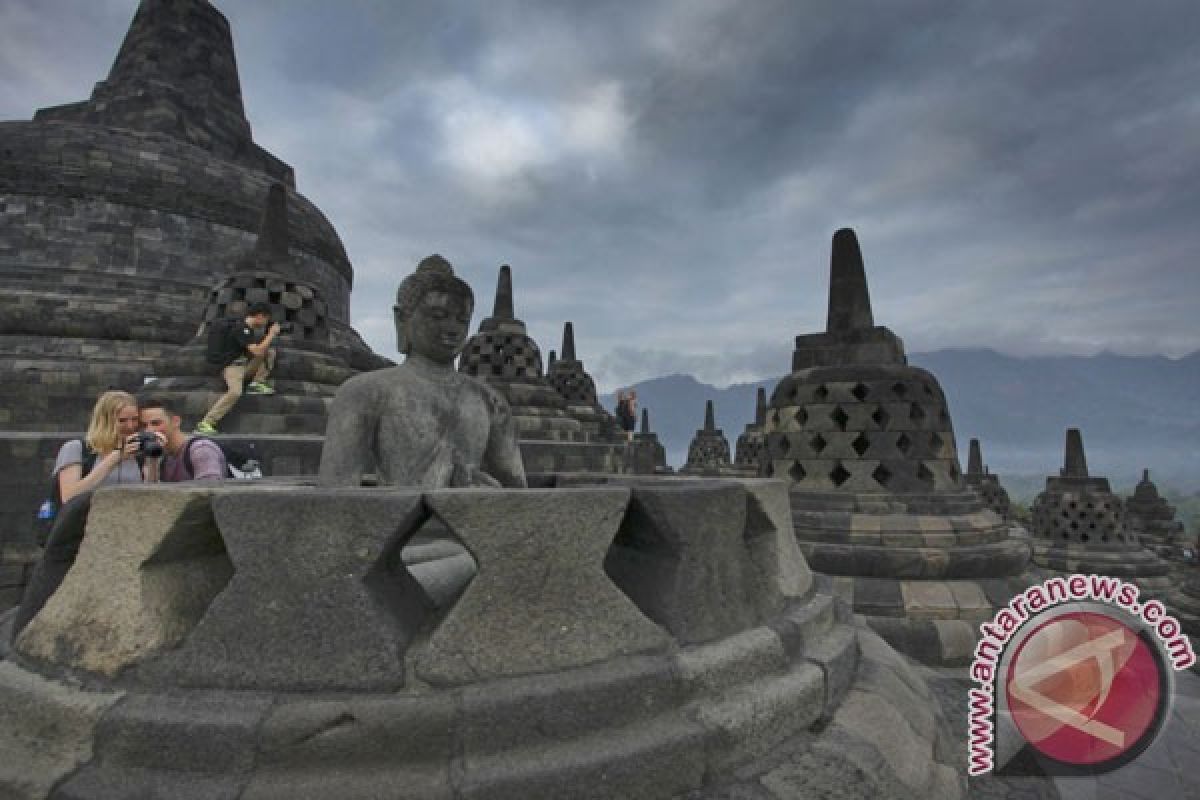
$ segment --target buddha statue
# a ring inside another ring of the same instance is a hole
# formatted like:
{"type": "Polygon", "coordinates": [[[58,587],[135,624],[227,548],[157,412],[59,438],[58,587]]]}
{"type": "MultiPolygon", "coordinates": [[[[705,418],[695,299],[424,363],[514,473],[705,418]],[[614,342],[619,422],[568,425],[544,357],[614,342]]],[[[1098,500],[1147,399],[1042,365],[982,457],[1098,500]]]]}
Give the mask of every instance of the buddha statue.
{"type": "Polygon", "coordinates": [[[456,371],[453,365],[466,340],[475,299],[469,286],[454,274],[451,264],[439,255],[431,255],[420,262],[415,272],[400,283],[394,308],[398,348],[407,358],[400,366],[360,374],[346,381],[337,391],[329,417],[319,471],[320,484],[358,486],[364,474],[373,470],[380,485],[432,488],[486,486],[525,487],[526,481],[512,414],[505,399],[480,381],[456,371]]]}

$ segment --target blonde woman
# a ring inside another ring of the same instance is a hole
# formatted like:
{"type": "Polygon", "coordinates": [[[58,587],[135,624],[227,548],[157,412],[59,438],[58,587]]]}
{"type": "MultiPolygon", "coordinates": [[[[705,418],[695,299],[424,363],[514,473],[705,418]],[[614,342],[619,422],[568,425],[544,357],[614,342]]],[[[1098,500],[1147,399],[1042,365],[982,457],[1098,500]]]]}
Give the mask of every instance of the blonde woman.
{"type": "Polygon", "coordinates": [[[139,446],[136,435],[140,425],[137,401],[131,394],[121,391],[107,391],[101,395],[94,406],[85,439],[67,441],[60,449],[54,466],[53,477],[60,499],[41,559],[34,568],[13,626],[14,638],[42,608],[64,579],[78,553],[84,533],[93,490],[101,486],[122,483],[133,484],[143,482],[143,472],[137,457],[139,446]]]}
{"type": "Polygon", "coordinates": [[[136,457],[139,448],[135,435],[139,428],[139,411],[136,398],[127,392],[114,390],[103,393],[94,405],[85,440],[69,440],[60,448],[53,470],[63,504],[78,494],[95,489],[106,483],[137,483],[143,481],[143,473],[136,457]]]}

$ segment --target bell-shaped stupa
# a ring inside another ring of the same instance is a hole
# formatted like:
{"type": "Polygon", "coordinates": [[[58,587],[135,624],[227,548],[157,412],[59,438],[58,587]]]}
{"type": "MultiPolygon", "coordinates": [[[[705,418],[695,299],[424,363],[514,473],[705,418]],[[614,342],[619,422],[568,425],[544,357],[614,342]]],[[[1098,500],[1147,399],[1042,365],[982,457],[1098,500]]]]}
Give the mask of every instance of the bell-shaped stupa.
{"type": "Polygon", "coordinates": [[[979,440],[972,438],[969,443],[968,466],[963,476],[966,484],[978,492],[986,506],[1007,521],[1011,521],[1011,505],[1009,495],[1000,483],[998,477],[990,472],[984,464],[979,440]]]}
{"type": "Polygon", "coordinates": [[[746,425],[743,432],[736,441],[735,450],[734,465],[748,470],[756,474],[760,471],[765,439],[763,431],[765,424],[767,410],[766,389],[759,387],[756,393],[756,405],[754,421],[746,425]]]}
{"type": "Polygon", "coordinates": [[[1184,548],[1195,548],[1195,537],[1186,536],[1182,521],[1176,519],[1176,509],[1161,496],[1154,482],[1150,480],[1148,469],[1144,469],[1142,478],[1136,486],[1134,492],[1126,501],[1127,522],[1138,536],[1141,543],[1168,558],[1184,548]]]}
{"type": "Polygon", "coordinates": [[[634,436],[629,449],[628,466],[630,471],[636,474],[670,474],[672,470],[667,463],[665,449],[658,437],[650,428],[648,408],[642,408],[640,429],[634,436]]]}
{"type": "Polygon", "coordinates": [[[735,468],[732,463],[729,443],[722,430],[716,426],[713,400],[706,400],[704,426],[697,430],[689,445],[687,461],[679,473],[684,475],[723,476],[734,476],[739,475],[743,472],[735,468]]]}
{"type": "Polygon", "coordinates": [[[1045,487],[1032,504],[1034,561],[1040,567],[1058,573],[1092,573],[1119,577],[1133,581],[1147,594],[1162,596],[1170,589],[1169,565],[1144,546],[1127,523],[1125,504],[1111,489],[1107,478],[1089,475],[1081,432],[1073,428],[1066,431],[1064,466],[1059,475],[1047,477],[1045,487]]]}
{"type": "Polygon", "coordinates": [[[503,265],[499,271],[493,314],[481,321],[478,333],[468,339],[458,363],[459,371],[485,381],[503,395],[509,404],[517,424],[518,439],[525,440],[579,441],[583,439],[582,424],[566,412],[566,401],[550,384],[544,376],[540,348],[527,331],[525,323],[515,316],[511,266],[503,265]]]}
{"type": "Polygon", "coordinates": [[[599,404],[595,383],[576,354],[573,324],[569,321],[564,324],[561,353],[550,363],[547,379],[550,384],[566,402],[568,413],[579,420],[590,441],[603,442],[625,442],[625,436],[614,417],[599,404]]]}
{"type": "Polygon", "coordinates": [[[791,497],[796,536],[813,570],[832,576],[835,589],[896,647],[926,661],[964,664],[971,656],[978,625],[1025,585],[1030,545],[1009,537],[1008,526],[966,485],[959,470],[953,429],[944,393],[932,373],[908,365],[900,338],[874,322],[863,262],[854,232],[846,228],[833,235],[827,331],[796,337],[792,373],[779,383],[771,398],[765,426],[764,475],[792,480],[791,497]]]}

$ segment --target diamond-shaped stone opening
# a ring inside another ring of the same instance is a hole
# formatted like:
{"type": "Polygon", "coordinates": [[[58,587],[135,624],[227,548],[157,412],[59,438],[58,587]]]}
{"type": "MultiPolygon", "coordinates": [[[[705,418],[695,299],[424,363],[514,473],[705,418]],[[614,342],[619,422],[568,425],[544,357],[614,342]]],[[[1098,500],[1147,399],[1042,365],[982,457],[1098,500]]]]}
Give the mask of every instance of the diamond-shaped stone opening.
{"type": "Polygon", "coordinates": [[[839,405],[831,412],[830,416],[831,420],[837,425],[840,431],[845,431],[849,420],[849,416],[839,405]]]}
{"type": "Polygon", "coordinates": [[[851,392],[855,398],[861,402],[865,400],[869,393],[868,387],[862,383],[858,383],[852,388],[851,392]]]}
{"type": "Polygon", "coordinates": [[[896,382],[892,387],[892,391],[899,397],[903,399],[907,395],[908,387],[902,382],[896,382]]]}
{"type": "Polygon", "coordinates": [[[920,463],[917,470],[917,479],[922,482],[928,484],[934,484],[934,476],[933,474],[924,463],[920,463]]]}
{"type": "Polygon", "coordinates": [[[919,422],[924,420],[926,416],[924,409],[918,403],[913,403],[910,407],[909,418],[914,422],[919,422]]]}
{"type": "Polygon", "coordinates": [[[930,445],[935,454],[936,453],[940,452],[944,444],[944,439],[936,432],[930,436],[930,445]]]}
{"type": "Polygon", "coordinates": [[[780,456],[785,458],[790,450],[791,444],[789,438],[786,436],[780,436],[778,439],[778,444],[777,449],[780,456]]]}
{"type": "Polygon", "coordinates": [[[857,454],[862,457],[869,448],[870,446],[870,440],[865,435],[860,433],[854,440],[851,445],[857,454]]]}
{"type": "Polygon", "coordinates": [[[793,385],[790,392],[790,398],[793,402],[798,401],[800,393],[799,385],[793,385]]]}
{"type": "Polygon", "coordinates": [[[851,476],[851,473],[839,462],[831,472],[829,476],[834,485],[839,487],[845,483],[851,476]]]}
{"type": "Polygon", "coordinates": [[[890,415],[886,411],[883,406],[879,406],[872,415],[872,419],[881,429],[885,429],[890,419],[890,415]]]}
{"type": "Polygon", "coordinates": [[[827,387],[822,384],[814,391],[814,398],[819,402],[825,401],[829,395],[829,391],[827,387]]]}
{"type": "Polygon", "coordinates": [[[802,465],[798,461],[794,461],[792,466],[788,471],[790,478],[795,482],[802,482],[806,477],[806,472],[802,465]]]}
{"type": "Polygon", "coordinates": [[[777,428],[780,424],[781,420],[780,412],[777,408],[772,415],[772,421],[777,428]]]}
{"type": "Polygon", "coordinates": [[[452,605],[474,579],[479,567],[474,556],[458,536],[436,514],[428,514],[417,524],[415,532],[406,538],[401,546],[394,547],[382,556],[379,563],[369,572],[364,581],[375,594],[394,592],[396,587],[407,582],[409,576],[423,587],[436,608],[447,608],[452,605]],[[436,565],[452,563],[447,559],[455,559],[465,565],[464,569],[447,571],[436,565]],[[461,558],[464,554],[469,561],[469,565],[461,558]]]}
{"type": "Polygon", "coordinates": [[[813,450],[818,454],[824,450],[828,443],[821,434],[817,433],[810,441],[810,444],[813,450]]]}
{"type": "Polygon", "coordinates": [[[872,473],[872,478],[882,486],[886,488],[893,474],[888,468],[881,463],[872,473]]]}
{"type": "Polygon", "coordinates": [[[922,384],[922,388],[925,394],[929,396],[933,396],[934,392],[930,385],[926,384],[922,384]]]}
{"type": "Polygon", "coordinates": [[[210,510],[202,518],[192,517],[189,524],[177,525],[160,541],[156,548],[142,564],[140,571],[143,578],[153,583],[173,573],[179,574],[180,568],[190,569],[193,577],[192,596],[189,603],[176,609],[180,631],[190,631],[202,618],[211,604],[230,582],[236,570],[228,553],[225,540],[210,510]]]}
{"type": "Polygon", "coordinates": [[[907,455],[913,445],[907,434],[902,433],[898,438],[896,442],[896,447],[902,454],[907,455]]]}
{"type": "Polygon", "coordinates": [[[798,425],[803,426],[807,423],[808,417],[807,411],[802,407],[795,412],[794,417],[795,420],[798,425]]]}

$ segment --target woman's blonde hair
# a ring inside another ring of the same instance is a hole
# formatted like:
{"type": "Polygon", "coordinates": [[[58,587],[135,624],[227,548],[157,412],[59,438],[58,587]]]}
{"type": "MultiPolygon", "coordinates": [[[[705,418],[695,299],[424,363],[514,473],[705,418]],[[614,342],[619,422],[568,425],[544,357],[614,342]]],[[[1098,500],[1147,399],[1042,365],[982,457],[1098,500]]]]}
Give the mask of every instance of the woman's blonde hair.
{"type": "Polygon", "coordinates": [[[137,400],[131,393],[112,389],[100,395],[93,409],[85,440],[88,446],[95,452],[103,454],[119,448],[121,444],[121,437],[118,430],[118,419],[121,409],[131,406],[137,407],[137,400]]]}

